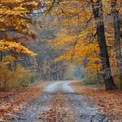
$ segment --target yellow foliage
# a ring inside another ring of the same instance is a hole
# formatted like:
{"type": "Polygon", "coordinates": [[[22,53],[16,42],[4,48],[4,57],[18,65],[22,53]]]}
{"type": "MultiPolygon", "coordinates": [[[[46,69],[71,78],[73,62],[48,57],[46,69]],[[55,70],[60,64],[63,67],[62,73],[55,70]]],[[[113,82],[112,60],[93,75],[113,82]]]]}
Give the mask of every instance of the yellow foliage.
{"type": "MultiPolygon", "coordinates": [[[[27,72],[29,74],[28,70],[25,69],[25,68],[18,64],[16,67],[16,70],[12,71],[11,72],[8,68],[8,64],[7,64],[4,62],[0,62],[0,70],[1,68],[0,73],[0,89],[8,90],[9,89],[9,85],[20,80],[25,76],[23,75],[27,75],[27,72]]],[[[8,58],[7,56],[6,60],[8,58]]]]}
{"type": "Polygon", "coordinates": [[[7,36],[7,33],[12,31],[12,32],[22,35],[26,35],[25,38],[26,39],[27,39],[26,36],[29,36],[31,38],[36,39],[36,36],[34,32],[33,33],[30,27],[32,25],[32,21],[31,18],[28,17],[28,14],[33,11],[34,8],[35,10],[38,5],[38,3],[34,1],[26,2],[28,1],[20,0],[1,0],[0,3],[0,30],[5,36],[2,37],[1,35],[0,40],[0,51],[10,51],[15,52],[19,54],[23,54],[31,56],[35,56],[36,54],[31,51],[27,48],[22,45],[20,44],[22,43],[17,43],[14,41],[21,41],[19,40],[14,40],[14,38],[11,34],[7,36]]]}
{"type": "Polygon", "coordinates": [[[101,69],[101,64],[100,60],[98,43],[96,42],[96,38],[93,39],[95,40],[91,40],[90,35],[92,38],[94,34],[95,36],[96,30],[95,23],[89,24],[91,25],[87,24],[90,20],[92,18],[92,14],[90,10],[90,8],[86,9],[85,10],[84,6],[87,5],[88,1],[81,2],[78,0],[71,0],[69,4],[68,1],[65,1],[61,2],[59,8],[56,9],[56,15],[54,11],[54,16],[55,18],[57,13],[59,17],[60,16],[63,16],[64,19],[61,20],[60,24],[62,24],[61,29],[58,31],[57,38],[53,40],[49,41],[51,43],[52,47],[58,50],[60,50],[64,49],[64,51],[63,55],[54,60],[57,61],[66,60],[70,61],[71,60],[76,64],[83,64],[83,59],[85,58],[89,61],[88,63],[89,69],[93,70],[94,72],[96,69],[96,62],[99,62],[99,66],[98,64],[97,69],[99,72],[101,69]],[[62,8],[62,12],[61,10],[60,8],[62,8]]]}
{"type": "Polygon", "coordinates": [[[22,43],[18,43],[10,41],[6,41],[0,40],[0,51],[11,51],[15,52],[19,54],[25,54],[31,56],[35,56],[36,54],[28,49],[22,45],[20,44],[22,43]]]}
{"type": "Polygon", "coordinates": [[[5,57],[4,57],[2,61],[6,63],[11,63],[15,61],[16,59],[16,58],[10,55],[9,55],[5,57]]]}

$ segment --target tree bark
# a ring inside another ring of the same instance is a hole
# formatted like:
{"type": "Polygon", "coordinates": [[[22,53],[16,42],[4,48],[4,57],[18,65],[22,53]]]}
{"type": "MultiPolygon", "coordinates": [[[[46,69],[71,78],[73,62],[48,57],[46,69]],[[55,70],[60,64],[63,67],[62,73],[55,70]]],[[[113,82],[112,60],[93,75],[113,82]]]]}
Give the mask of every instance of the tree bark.
{"type": "Polygon", "coordinates": [[[91,0],[92,4],[92,9],[94,17],[95,21],[96,19],[97,25],[96,24],[97,28],[96,30],[97,32],[97,39],[100,50],[100,55],[102,63],[103,75],[103,77],[105,85],[105,89],[107,90],[111,90],[115,88],[116,86],[113,80],[113,78],[111,74],[110,64],[109,59],[107,48],[105,36],[104,26],[103,17],[102,11],[103,13],[102,6],[102,2],[101,0],[97,0],[95,3],[93,0],[91,0]]]}
{"type": "Polygon", "coordinates": [[[4,60],[3,59],[3,53],[4,52],[0,51],[0,61],[4,60]]]}
{"type": "Polygon", "coordinates": [[[122,70],[121,72],[122,68],[122,63],[121,54],[120,39],[121,38],[120,31],[119,19],[119,15],[117,9],[116,10],[117,2],[116,0],[111,0],[112,15],[114,28],[115,33],[114,31],[115,38],[115,42],[114,43],[116,56],[118,68],[119,68],[120,74],[117,75],[120,75],[120,89],[122,89],[122,70]]]}

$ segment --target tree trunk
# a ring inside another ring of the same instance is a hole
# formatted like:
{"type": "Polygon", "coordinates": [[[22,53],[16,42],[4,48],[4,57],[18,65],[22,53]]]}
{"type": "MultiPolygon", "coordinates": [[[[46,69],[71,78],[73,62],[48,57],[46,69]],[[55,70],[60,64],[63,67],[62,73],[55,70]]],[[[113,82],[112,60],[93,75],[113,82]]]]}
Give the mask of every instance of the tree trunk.
{"type": "Polygon", "coordinates": [[[2,61],[3,57],[3,53],[4,52],[0,51],[0,61],[2,61]]]}
{"type": "Polygon", "coordinates": [[[120,89],[122,89],[122,71],[121,73],[122,67],[121,53],[120,40],[120,32],[119,17],[118,12],[116,8],[117,5],[116,0],[111,0],[112,14],[113,21],[115,34],[115,43],[114,41],[115,51],[116,55],[117,63],[120,73],[120,89]]]}
{"type": "Polygon", "coordinates": [[[103,17],[102,5],[102,1],[100,0],[95,1],[97,2],[93,2],[93,0],[91,0],[92,4],[92,8],[95,21],[96,19],[97,25],[97,40],[99,45],[100,51],[100,55],[102,63],[103,75],[105,86],[106,90],[111,90],[115,88],[116,87],[111,74],[109,59],[107,48],[105,36],[104,26],[103,17]]]}

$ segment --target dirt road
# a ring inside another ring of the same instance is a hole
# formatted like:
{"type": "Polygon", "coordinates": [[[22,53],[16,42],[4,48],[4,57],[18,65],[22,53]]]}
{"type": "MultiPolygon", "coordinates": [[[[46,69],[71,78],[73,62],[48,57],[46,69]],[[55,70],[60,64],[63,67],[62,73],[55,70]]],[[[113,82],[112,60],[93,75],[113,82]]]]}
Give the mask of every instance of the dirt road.
{"type": "Polygon", "coordinates": [[[17,119],[12,121],[13,122],[109,122],[106,120],[106,116],[98,112],[97,108],[93,105],[91,105],[87,99],[81,95],[76,94],[74,90],[68,85],[72,82],[75,82],[73,81],[62,81],[58,82],[50,84],[44,88],[41,95],[35,100],[31,101],[28,103],[30,107],[26,108],[21,111],[17,113],[17,119]]]}

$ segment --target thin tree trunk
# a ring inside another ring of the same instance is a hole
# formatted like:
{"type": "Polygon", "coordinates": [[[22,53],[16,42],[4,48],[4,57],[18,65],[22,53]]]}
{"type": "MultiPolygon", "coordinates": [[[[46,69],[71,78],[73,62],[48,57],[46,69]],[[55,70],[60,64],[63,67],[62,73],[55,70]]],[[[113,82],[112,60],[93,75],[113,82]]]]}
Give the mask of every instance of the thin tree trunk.
{"type": "Polygon", "coordinates": [[[117,1],[115,0],[111,0],[112,14],[113,21],[115,34],[115,43],[114,41],[115,51],[116,55],[117,63],[120,73],[120,89],[122,89],[122,74],[121,70],[122,70],[121,54],[120,39],[120,32],[119,17],[118,12],[116,8],[117,4],[117,1]]]}
{"type": "Polygon", "coordinates": [[[1,50],[0,55],[0,61],[4,60],[3,59],[3,52],[1,50]]]}
{"type": "Polygon", "coordinates": [[[116,87],[111,74],[110,65],[108,53],[107,48],[105,36],[104,25],[102,11],[103,13],[102,8],[102,2],[101,0],[97,0],[95,3],[93,0],[91,0],[92,4],[92,8],[94,17],[97,23],[97,40],[99,45],[100,51],[101,60],[102,62],[103,76],[106,90],[111,90],[115,88],[116,87]]]}

